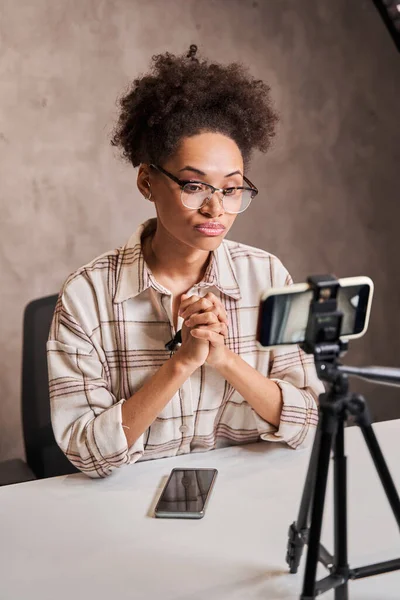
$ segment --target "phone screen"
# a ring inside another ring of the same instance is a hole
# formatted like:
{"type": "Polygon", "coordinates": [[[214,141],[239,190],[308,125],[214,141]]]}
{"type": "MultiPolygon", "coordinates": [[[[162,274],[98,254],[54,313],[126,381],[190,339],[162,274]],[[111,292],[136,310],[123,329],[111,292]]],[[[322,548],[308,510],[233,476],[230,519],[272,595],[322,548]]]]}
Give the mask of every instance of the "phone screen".
{"type": "Polygon", "coordinates": [[[185,515],[194,514],[202,517],[208,496],[215,480],[217,473],[217,469],[173,469],[156,507],[156,516],[166,516],[171,515],[185,517],[185,515]]]}
{"type": "MultiPolygon", "coordinates": [[[[299,343],[304,342],[306,329],[308,321],[310,304],[313,296],[312,290],[300,292],[272,295],[266,298],[260,316],[262,320],[260,333],[261,337],[260,341],[262,345],[269,346],[299,343]]],[[[338,308],[343,314],[340,336],[352,335],[361,333],[364,328],[371,287],[367,284],[342,287],[338,290],[337,304],[338,308]]]]}

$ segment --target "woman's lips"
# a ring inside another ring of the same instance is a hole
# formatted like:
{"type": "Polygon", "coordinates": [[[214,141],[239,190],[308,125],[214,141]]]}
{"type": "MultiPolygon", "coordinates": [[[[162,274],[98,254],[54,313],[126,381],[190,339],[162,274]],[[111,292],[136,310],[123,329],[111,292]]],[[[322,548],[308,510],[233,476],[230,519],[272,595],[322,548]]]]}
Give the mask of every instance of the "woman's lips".
{"type": "Polygon", "coordinates": [[[216,236],[220,235],[225,231],[225,227],[221,225],[217,224],[203,224],[201,225],[195,226],[195,229],[204,235],[209,236],[216,236]]]}

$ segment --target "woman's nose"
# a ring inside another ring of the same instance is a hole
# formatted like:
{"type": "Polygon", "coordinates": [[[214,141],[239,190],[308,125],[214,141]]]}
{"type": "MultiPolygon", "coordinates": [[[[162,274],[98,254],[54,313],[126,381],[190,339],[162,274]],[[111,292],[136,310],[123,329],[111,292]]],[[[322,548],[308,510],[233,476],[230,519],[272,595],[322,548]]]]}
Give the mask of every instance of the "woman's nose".
{"type": "Polygon", "coordinates": [[[202,214],[209,215],[213,217],[218,216],[224,214],[224,210],[222,202],[222,195],[218,192],[214,192],[203,205],[200,210],[202,214]]]}

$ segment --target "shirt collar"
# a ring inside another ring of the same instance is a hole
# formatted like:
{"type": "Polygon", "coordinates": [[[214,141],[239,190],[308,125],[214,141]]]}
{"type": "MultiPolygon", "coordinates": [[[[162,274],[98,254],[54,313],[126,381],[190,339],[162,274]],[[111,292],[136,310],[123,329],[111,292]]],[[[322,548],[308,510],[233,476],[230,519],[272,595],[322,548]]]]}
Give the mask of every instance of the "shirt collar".
{"type": "MultiPolygon", "coordinates": [[[[117,282],[114,303],[119,303],[135,297],[150,287],[163,294],[170,294],[169,290],[165,288],[156,281],[145,261],[142,250],[141,239],[144,232],[149,233],[155,229],[157,224],[157,218],[152,218],[141,224],[122,249],[119,259],[119,268],[117,274],[117,282]]],[[[221,292],[237,300],[241,299],[240,291],[235,272],[233,261],[227,244],[224,240],[217,249],[211,253],[209,264],[202,280],[194,287],[205,288],[214,286],[221,292]]]]}

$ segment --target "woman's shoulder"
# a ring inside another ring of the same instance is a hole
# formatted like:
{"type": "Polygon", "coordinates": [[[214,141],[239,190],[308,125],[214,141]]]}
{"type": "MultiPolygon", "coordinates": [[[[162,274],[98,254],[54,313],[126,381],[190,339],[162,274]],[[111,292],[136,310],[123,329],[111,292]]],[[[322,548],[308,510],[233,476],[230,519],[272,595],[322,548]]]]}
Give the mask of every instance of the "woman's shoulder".
{"type": "Polygon", "coordinates": [[[91,260],[74,271],[66,278],[60,290],[57,305],[58,313],[64,315],[64,320],[74,326],[77,331],[83,331],[89,336],[98,328],[100,321],[109,319],[112,312],[112,303],[116,288],[118,265],[121,261],[123,247],[105,252],[91,260]]]}
{"type": "Polygon", "coordinates": [[[102,287],[105,285],[109,287],[111,293],[116,291],[111,288],[116,286],[123,268],[133,268],[140,259],[141,235],[143,230],[154,226],[155,219],[150,219],[140,225],[138,229],[132,233],[126,243],[116,248],[107,251],[97,256],[71,273],[66,279],[63,288],[69,287],[84,279],[96,286],[102,287]]]}
{"type": "Polygon", "coordinates": [[[67,276],[63,285],[62,290],[66,289],[81,281],[89,282],[90,281],[98,283],[103,280],[108,280],[109,282],[110,273],[117,271],[121,255],[123,253],[124,247],[122,246],[118,248],[104,252],[78,268],[67,276]]]}

